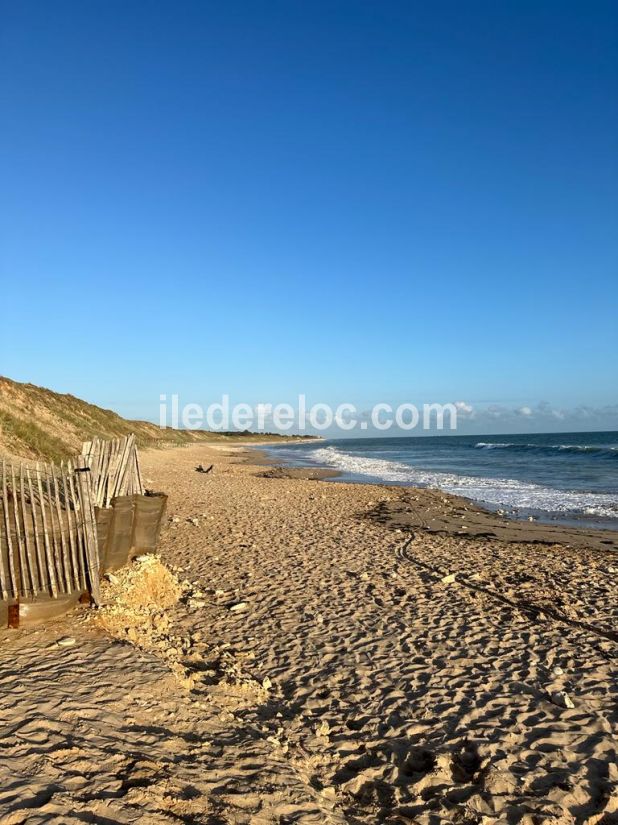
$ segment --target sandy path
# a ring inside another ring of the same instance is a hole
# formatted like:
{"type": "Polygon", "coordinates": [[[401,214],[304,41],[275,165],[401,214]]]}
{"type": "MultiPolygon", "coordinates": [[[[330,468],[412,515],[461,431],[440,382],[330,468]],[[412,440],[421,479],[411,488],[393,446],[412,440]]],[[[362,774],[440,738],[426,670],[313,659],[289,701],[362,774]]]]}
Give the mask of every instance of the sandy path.
{"type": "Polygon", "coordinates": [[[616,747],[618,685],[613,664],[618,597],[610,557],[569,550],[398,532],[366,518],[378,505],[398,500],[401,490],[257,476],[259,468],[237,462],[241,454],[201,446],[144,455],[144,474],[153,487],[170,493],[169,516],[160,544],[165,561],[180,566],[198,593],[173,613],[177,633],[202,633],[206,643],[191,667],[200,681],[192,693],[182,690],[155,657],[90,633],[68,650],[48,646],[66,628],[67,621],[38,632],[16,632],[1,650],[0,706],[3,783],[0,810],[12,813],[3,822],[70,821],[92,822],[309,823],[615,823],[618,819],[616,747]],[[560,708],[547,698],[555,690],[566,690],[575,707],[560,708]],[[195,473],[196,464],[215,462],[212,475],[195,473]]]}

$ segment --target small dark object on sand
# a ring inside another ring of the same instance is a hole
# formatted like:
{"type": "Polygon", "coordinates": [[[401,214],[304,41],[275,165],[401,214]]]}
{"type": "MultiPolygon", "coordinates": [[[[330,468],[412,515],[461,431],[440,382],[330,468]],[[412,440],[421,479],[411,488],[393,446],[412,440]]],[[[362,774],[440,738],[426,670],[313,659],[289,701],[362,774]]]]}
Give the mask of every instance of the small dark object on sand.
{"type": "Polygon", "coordinates": [[[202,473],[210,473],[214,468],[214,464],[212,464],[206,468],[201,464],[200,464],[196,467],[196,471],[202,473]]]}

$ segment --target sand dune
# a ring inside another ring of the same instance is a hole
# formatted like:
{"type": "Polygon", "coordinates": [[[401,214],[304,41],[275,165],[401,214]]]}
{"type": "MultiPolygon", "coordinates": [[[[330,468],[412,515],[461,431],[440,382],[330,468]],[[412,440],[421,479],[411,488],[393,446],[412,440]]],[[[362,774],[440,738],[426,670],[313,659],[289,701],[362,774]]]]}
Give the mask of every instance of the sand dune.
{"type": "Polygon", "coordinates": [[[295,478],[263,477],[263,469],[243,462],[241,452],[200,447],[145,454],[143,463],[148,485],[170,493],[169,521],[161,541],[162,557],[187,581],[182,602],[168,611],[170,627],[145,650],[111,640],[91,627],[68,619],[40,630],[4,632],[0,660],[2,822],[26,822],[375,823],[615,823],[618,819],[616,748],[617,723],[615,655],[618,606],[615,555],[608,551],[433,534],[417,528],[383,524],[374,516],[411,494],[396,488],[334,484],[295,478]],[[193,681],[190,691],[171,674],[165,653],[171,644],[193,681]],[[77,640],[73,647],[56,647],[53,641],[68,633],[77,640]],[[195,473],[196,464],[216,463],[212,474],[195,473]]]}

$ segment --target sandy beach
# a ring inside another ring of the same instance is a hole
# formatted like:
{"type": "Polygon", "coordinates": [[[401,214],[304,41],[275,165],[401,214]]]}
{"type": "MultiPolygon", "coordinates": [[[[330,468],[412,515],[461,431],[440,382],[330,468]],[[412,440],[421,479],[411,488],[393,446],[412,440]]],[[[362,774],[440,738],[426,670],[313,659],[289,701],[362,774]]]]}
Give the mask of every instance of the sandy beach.
{"type": "MultiPolygon", "coordinates": [[[[280,823],[552,823],[618,823],[617,709],[618,563],[615,534],[520,525],[483,513],[466,501],[434,491],[328,482],[266,467],[249,449],[201,445],[142,453],[142,468],[147,487],[169,494],[167,517],[160,541],[160,557],[181,583],[181,599],[158,613],[146,633],[120,627],[114,639],[103,631],[86,608],[44,627],[2,632],[0,679],[0,823],[20,823],[280,823]],[[195,472],[198,464],[215,466],[209,474],[195,472]]],[[[112,601],[114,582],[103,586],[112,601]]]]}

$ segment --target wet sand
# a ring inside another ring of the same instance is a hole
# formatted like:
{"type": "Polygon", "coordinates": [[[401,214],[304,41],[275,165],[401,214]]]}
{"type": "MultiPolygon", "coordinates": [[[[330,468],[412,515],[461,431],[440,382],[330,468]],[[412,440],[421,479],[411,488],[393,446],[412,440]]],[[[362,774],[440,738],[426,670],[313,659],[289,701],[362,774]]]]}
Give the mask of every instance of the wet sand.
{"type": "Polygon", "coordinates": [[[609,550],[618,553],[618,535],[616,531],[575,526],[571,527],[558,524],[510,519],[497,513],[486,510],[465,498],[446,494],[439,490],[411,488],[403,488],[397,500],[383,503],[375,508],[371,517],[392,528],[403,528],[407,530],[420,531],[427,535],[462,536],[512,543],[536,543],[548,545],[560,544],[573,549],[587,550],[595,549],[603,553],[609,550]]]}
{"type": "Polygon", "coordinates": [[[318,481],[274,472],[244,450],[201,446],[144,453],[142,463],[147,486],[170,493],[168,519],[161,538],[161,557],[185,581],[183,597],[143,649],[110,639],[84,621],[85,612],[37,630],[4,631],[0,653],[1,774],[0,809],[6,823],[42,822],[355,823],[616,823],[618,814],[616,635],[618,611],[618,558],[610,537],[567,530],[559,534],[533,523],[510,523],[439,492],[318,481]],[[170,670],[170,661],[181,663],[190,678],[182,683],[170,670]],[[73,647],[56,646],[64,634],[76,638],[73,647]],[[196,465],[215,465],[211,474],[197,473],[196,465]]]}

